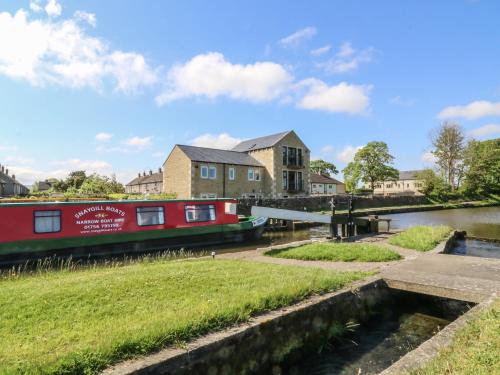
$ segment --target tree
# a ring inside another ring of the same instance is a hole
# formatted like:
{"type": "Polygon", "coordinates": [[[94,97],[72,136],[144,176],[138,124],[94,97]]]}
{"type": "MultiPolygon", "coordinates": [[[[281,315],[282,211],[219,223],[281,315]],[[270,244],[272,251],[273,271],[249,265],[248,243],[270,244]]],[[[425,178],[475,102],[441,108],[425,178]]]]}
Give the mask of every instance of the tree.
{"type": "Polygon", "coordinates": [[[435,135],[430,137],[434,148],[431,152],[437,159],[436,164],[438,165],[443,176],[453,190],[459,186],[463,175],[463,161],[465,146],[465,138],[463,130],[458,124],[452,123],[444,122],[440,127],[435,135]]]}
{"type": "Polygon", "coordinates": [[[344,179],[355,189],[360,180],[361,181],[368,184],[372,190],[374,189],[376,182],[384,181],[388,179],[397,179],[399,174],[397,170],[390,165],[393,163],[394,158],[389,152],[388,146],[385,142],[377,141],[372,141],[356,152],[353,162],[352,160],[343,171],[344,173],[344,179]]]}
{"type": "Polygon", "coordinates": [[[463,189],[467,196],[480,196],[500,192],[500,138],[481,142],[474,140],[470,141],[467,146],[464,153],[464,180],[463,189]]]}
{"type": "Polygon", "coordinates": [[[321,160],[312,160],[310,163],[310,170],[315,173],[319,174],[330,175],[334,175],[338,173],[337,167],[334,164],[320,159],[321,160]]]}
{"type": "Polygon", "coordinates": [[[434,198],[440,200],[447,200],[450,192],[451,188],[446,182],[431,169],[424,169],[416,174],[416,178],[422,182],[423,186],[418,190],[426,196],[434,198]]]}
{"type": "Polygon", "coordinates": [[[123,193],[124,191],[123,185],[117,182],[115,178],[111,179],[105,176],[101,176],[97,174],[93,174],[87,177],[83,183],[78,191],[80,194],[87,195],[105,195],[115,193],[123,193]]]}
{"type": "Polygon", "coordinates": [[[67,188],[73,188],[77,190],[81,188],[87,177],[85,171],[71,171],[69,175],[65,182],[67,188]]]}

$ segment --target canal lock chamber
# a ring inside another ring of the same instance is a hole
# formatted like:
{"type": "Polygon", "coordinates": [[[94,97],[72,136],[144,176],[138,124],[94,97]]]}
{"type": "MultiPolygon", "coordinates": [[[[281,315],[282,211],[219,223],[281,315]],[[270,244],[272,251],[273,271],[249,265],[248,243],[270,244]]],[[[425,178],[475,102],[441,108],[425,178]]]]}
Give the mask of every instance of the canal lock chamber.
{"type": "Polygon", "coordinates": [[[304,302],[254,318],[250,323],[204,338],[186,352],[176,354],[155,364],[148,364],[145,369],[134,374],[148,374],[233,375],[237,374],[288,375],[378,374],[429,339],[476,304],[469,302],[415,293],[391,288],[381,279],[360,283],[354,289],[331,293],[323,296],[315,296],[304,302]]]}

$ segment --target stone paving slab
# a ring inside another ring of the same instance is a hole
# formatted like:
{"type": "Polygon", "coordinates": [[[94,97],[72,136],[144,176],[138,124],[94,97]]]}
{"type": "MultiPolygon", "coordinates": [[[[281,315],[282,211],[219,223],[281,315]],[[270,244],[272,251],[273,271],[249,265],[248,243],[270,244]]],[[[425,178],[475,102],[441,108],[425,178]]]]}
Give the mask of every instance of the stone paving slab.
{"type": "Polygon", "coordinates": [[[479,302],[494,294],[500,294],[500,260],[494,259],[443,254],[424,254],[411,261],[407,262],[401,262],[383,270],[381,275],[390,287],[446,297],[466,300],[472,302],[479,302]]]}

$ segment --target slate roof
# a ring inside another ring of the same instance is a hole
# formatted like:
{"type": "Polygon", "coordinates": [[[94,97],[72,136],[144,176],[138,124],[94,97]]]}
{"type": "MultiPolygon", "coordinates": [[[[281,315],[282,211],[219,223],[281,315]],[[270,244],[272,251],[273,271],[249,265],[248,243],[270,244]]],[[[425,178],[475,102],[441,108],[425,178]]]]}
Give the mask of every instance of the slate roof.
{"type": "Polygon", "coordinates": [[[408,171],[399,171],[399,180],[415,180],[416,178],[416,174],[422,171],[420,170],[410,170],[408,171]]]}
{"type": "Polygon", "coordinates": [[[310,177],[311,183],[331,184],[341,185],[345,184],[344,183],[332,177],[314,173],[311,173],[310,177]]]}
{"type": "Polygon", "coordinates": [[[183,145],[177,145],[192,161],[231,164],[237,165],[256,166],[262,167],[262,164],[251,156],[244,152],[240,152],[228,150],[224,150],[200,147],[183,145]]]}
{"type": "Polygon", "coordinates": [[[262,137],[252,139],[244,141],[235,146],[231,151],[245,152],[272,147],[273,146],[292,131],[287,131],[285,132],[279,133],[262,137]]]}
{"type": "Polygon", "coordinates": [[[159,173],[159,172],[155,173],[151,175],[147,173],[146,172],[146,177],[141,174],[140,178],[139,176],[134,179],[127,184],[126,186],[130,186],[146,184],[152,183],[163,182],[163,172],[159,173]]]}
{"type": "Polygon", "coordinates": [[[8,175],[4,173],[0,172],[0,183],[11,184],[17,184],[22,185],[20,182],[14,179],[8,175]]]}

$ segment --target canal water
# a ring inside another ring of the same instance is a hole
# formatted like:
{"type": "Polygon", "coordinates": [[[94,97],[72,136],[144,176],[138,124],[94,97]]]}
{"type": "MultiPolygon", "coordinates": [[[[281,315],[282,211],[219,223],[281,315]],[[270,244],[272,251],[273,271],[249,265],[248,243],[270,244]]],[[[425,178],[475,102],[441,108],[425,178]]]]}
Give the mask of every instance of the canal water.
{"type": "MultiPolygon", "coordinates": [[[[480,208],[455,209],[384,215],[379,217],[392,219],[391,228],[398,229],[404,229],[416,225],[447,225],[458,230],[465,230],[469,236],[500,240],[500,207],[484,207],[480,208]]],[[[311,228],[292,231],[284,231],[266,232],[260,240],[236,245],[219,246],[214,249],[211,248],[205,249],[209,251],[214,250],[218,253],[243,251],[255,249],[257,247],[263,247],[316,238],[323,238],[329,235],[329,226],[319,226],[311,228]]],[[[380,223],[381,230],[384,230],[384,223],[380,223]]]]}
{"type": "Polygon", "coordinates": [[[500,259],[500,241],[487,241],[475,239],[466,239],[464,240],[457,240],[455,246],[450,250],[450,254],[457,255],[472,256],[488,258],[493,258],[500,259]]]}
{"type": "Polygon", "coordinates": [[[468,236],[495,239],[500,239],[500,207],[494,207],[470,208],[418,212],[386,215],[380,217],[392,219],[391,227],[397,229],[402,229],[416,225],[447,225],[458,230],[465,230],[468,236]]]}
{"type": "Polygon", "coordinates": [[[321,352],[308,358],[296,366],[292,366],[286,375],[338,375],[377,374],[390,366],[406,354],[433,336],[449,323],[449,320],[424,313],[416,312],[387,311],[383,313],[375,315],[366,323],[354,329],[343,337],[333,340],[325,346],[321,352]]]}

